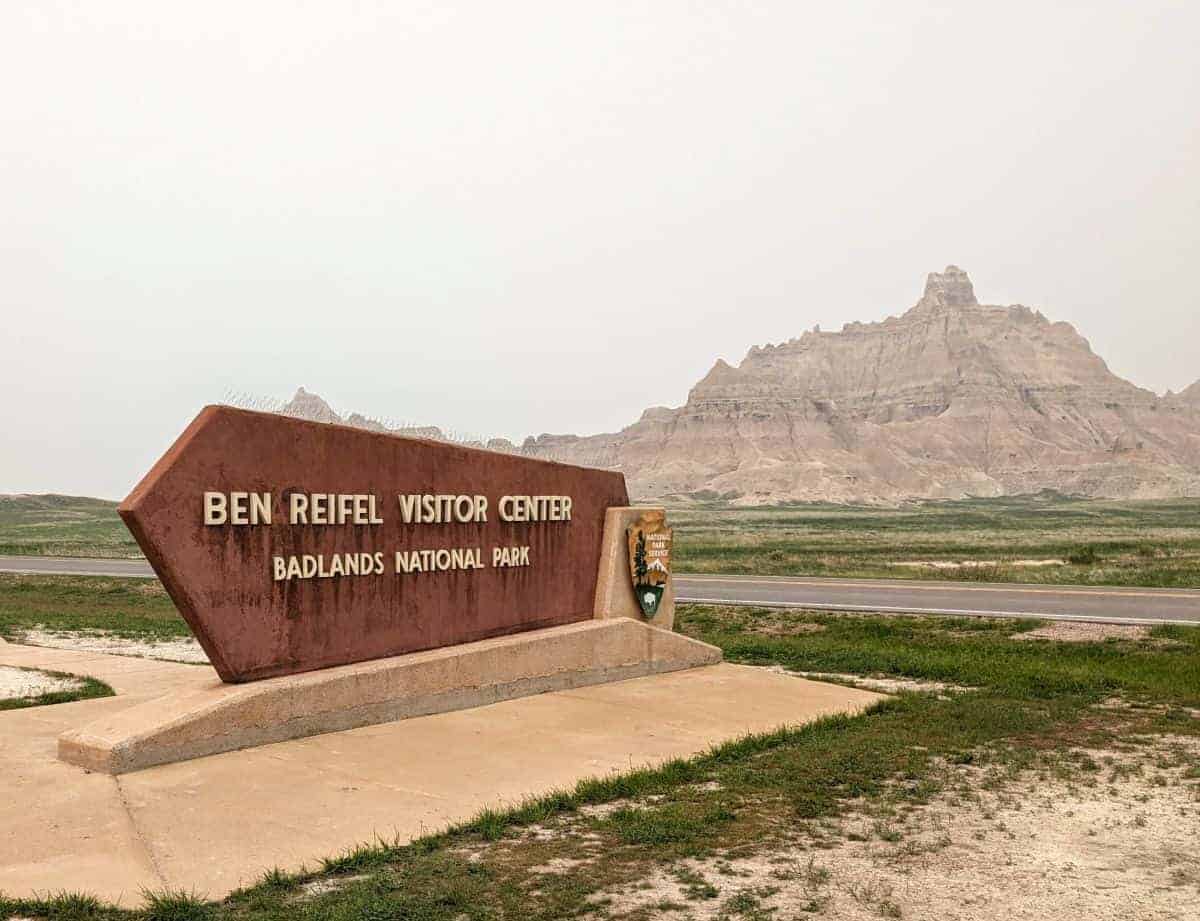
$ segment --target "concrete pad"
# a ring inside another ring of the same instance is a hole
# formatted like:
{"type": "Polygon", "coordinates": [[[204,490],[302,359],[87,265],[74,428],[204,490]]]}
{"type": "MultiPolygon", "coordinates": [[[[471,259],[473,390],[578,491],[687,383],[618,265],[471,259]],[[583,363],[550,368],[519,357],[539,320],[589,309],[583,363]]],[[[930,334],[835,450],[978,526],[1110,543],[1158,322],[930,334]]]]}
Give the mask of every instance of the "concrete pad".
{"type": "Polygon", "coordinates": [[[572,785],[581,779],[697,754],[724,740],[862,708],[881,698],[876,694],[787,676],[767,669],[723,664],[524,698],[230,752],[114,777],[88,773],[53,758],[58,732],[128,705],[119,697],[0,714],[0,889],[17,896],[50,889],[88,889],[107,899],[137,904],[141,886],[182,888],[219,897],[276,865],[292,870],[376,837],[405,841],[472,817],[484,806],[513,805],[525,797],[572,785]]]}
{"type": "Polygon", "coordinates": [[[118,775],[152,766],[332,731],[484,705],[513,698],[713,664],[722,660],[719,648],[627,618],[616,618],[565,625],[377,660],[237,685],[217,681],[147,700],[139,706],[62,734],[58,750],[59,759],[92,770],[118,775]]]}
{"type": "Polygon", "coordinates": [[[129,902],[136,901],[141,888],[162,886],[161,878],[154,872],[150,855],[138,836],[115,779],[102,775],[84,773],[55,759],[56,739],[63,726],[114,705],[129,706],[118,697],[0,713],[0,893],[29,895],[62,889],[102,892],[129,902]]]}
{"type": "Polygon", "coordinates": [[[174,689],[211,682],[215,674],[211,668],[99,654],[4,643],[0,645],[0,664],[91,676],[109,684],[119,696],[0,713],[0,893],[29,895],[62,889],[99,892],[130,905],[139,902],[141,889],[163,887],[164,879],[156,872],[114,778],[85,772],[56,760],[57,738],[62,732],[118,712],[174,689]]]}
{"type": "Polygon", "coordinates": [[[208,665],[190,665],[136,657],[6,643],[0,647],[0,664],[57,671],[93,677],[110,685],[116,693],[121,695],[160,696],[169,691],[188,686],[198,687],[216,680],[215,671],[208,665]]]}

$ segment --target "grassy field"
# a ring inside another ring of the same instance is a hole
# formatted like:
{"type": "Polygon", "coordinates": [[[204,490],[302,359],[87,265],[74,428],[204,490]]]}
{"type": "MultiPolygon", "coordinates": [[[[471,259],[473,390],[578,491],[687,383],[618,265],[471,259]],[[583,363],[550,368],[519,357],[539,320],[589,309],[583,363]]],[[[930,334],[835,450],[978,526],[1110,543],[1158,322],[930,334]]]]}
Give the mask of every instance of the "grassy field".
{"type": "Polygon", "coordinates": [[[813,505],[745,509],[712,503],[670,509],[669,517],[676,530],[676,558],[679,571],[705,573],[973,580],[988,581],[1178,587],[1200,587],[1200,500],[1125,502],[1071,499],[1048,496],[924,503],[892,509],[813,505]],[[1023,562],[1061,561],[1062,565],[1022,565],[1023,562]]]}
{"type": "Polygon", "coordinates": [[[117,503],[99,499],[51,495],[0,495],[0,555],[32,555],[129,558],[141,555],[136,543],[116,514],[117,503]]]}
{"type": "MultiPolygon", "coordinates": [[[[948,832],[923,837],[925,811],[934,802],[981,816],[985,834],[1005,840],[995,798],[1023,778],[1015,800],[1031,796],[1028,777],[1103,798],[1134,774],[1145,783],[1134,807],[1165,790],[1192,803],[1164,824],[1195,823],[1200,806],[1200,761],[1184,742],[1200,738],[1200,628],[1158,627],[1140,639],[1077,643],[1021,639],[1036,623],[932,618],[823,615],[758,609],[691,606],[679,610],[680,630],[721,646],[729,661],[843,675],[889,675],[954,685],[957,693],[918,690],[900,693],[866,713],[734,741],[697,758],[593,780],[408,844],[377,842],[334,855],[304,874],[267,873],[259,884],[215,903],[182,893],[149,893],[144,910],[122,912],[85,896],[60,894],[40,900],[0,900],[0,918],[163,919],[409,919],[549,921],[569,917],[640,920],[659,918],[777,919],[820,916],[832,904],[863,911],[854,917],[904,917],[903,897],[872,878],[840,884],[830,862],[838,847],[872,843],[917,868],[937,859],[937,850],[965,845],[948,832]],[[782,915],[775,906],[787,895],[796,911],[782,915]],[[1137,767],[1100,753],[1115,750],[1137,767]],[[655,895],[665,880],[673,895],[655,895]]],[[[41,589],[9,580],[0,583],[0,614],[10,622],[53,617],[61,602],[65,622],[78,626],[83,615],[63,579],[41,589]]],[[[112,623],[123,608],[136,616],[125,625],[158,636],[169,620],[160,600],[129,582],[113,580],[105,611],[89,624],[112,623]]],[[[1200,866],[1194,853],[1175,853],[1162,899],[1200,895],[1200,866]]]]}
{"type": "MultiPolygon", "coordinates": [[[[715,502],[670,508],[670,518],[676,530],[676,566],[680,572],[774,575],[927,579],[1175,587],[1200,587],[1200,500],[1124,502],[1071,499],[1048,494],[1034,497],[920,503],[893,509],[810,504],[784,507],[738,508],[715,502]],[[1021,562],[1056,561],[1053,565],[1027,566],[1021,562]]],[[[0,553],[135,558],[141,554],[108,501],[52,496],[0,496],[0,553]]]]}
{"type": "Polygon", "coordinates": [[[0,637],[15,641],[24,630],[41,626],[57,632],[80,632],[101,631],[122,637],[161,640],[190,636],[191,632],[157,580],[77,577],[71,576],[31,576],[0,573],[0,637]]]}
{"type": "MultiPolygon", "coordinates": [[[[134,638],[167,639],[190,635],[190,631],[157,581],[29,576],[0,574],[0,638],[12,641],[20,640],[24,630],[43,626],[55,632],[98,632],[134,638]]],[[[44,694],[33,698],[0,698],[0,711],[70,702],[95,697],[110,696],[114,693],[108,684],[84,676],[78,688],[44,694]]],[[[66,677],[51,671],[55,677],[66,677]]]]}

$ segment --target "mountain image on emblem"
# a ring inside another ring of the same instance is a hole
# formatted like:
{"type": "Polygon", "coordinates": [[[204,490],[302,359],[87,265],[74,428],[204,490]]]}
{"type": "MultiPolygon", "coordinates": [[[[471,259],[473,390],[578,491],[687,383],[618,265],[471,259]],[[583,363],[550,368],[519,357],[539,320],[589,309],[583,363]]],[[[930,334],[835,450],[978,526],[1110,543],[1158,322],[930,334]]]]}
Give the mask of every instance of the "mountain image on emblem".
{"type": "Polygon", "coordinates": [[[665,514],[661,509],[646,510],[627,530],[630,572],[634,596],[645,617],[652,618],[657,612],[665,592],[670,575],[671,529],[665,526],[665,514]]]}

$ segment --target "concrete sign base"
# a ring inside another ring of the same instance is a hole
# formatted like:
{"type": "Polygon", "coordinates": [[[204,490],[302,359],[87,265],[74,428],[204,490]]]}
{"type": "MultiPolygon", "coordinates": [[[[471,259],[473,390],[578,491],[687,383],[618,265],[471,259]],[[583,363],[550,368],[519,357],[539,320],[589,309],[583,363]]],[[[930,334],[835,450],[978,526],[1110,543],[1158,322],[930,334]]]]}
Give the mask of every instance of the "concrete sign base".
{"type": "Polygon", "coordinates": [[[718,648],[623,617],[555,627],[450,647],[238,685],[214,681],[207,687],[157,698],[59,736],[58,759],[98,772],[119,774],[157,765],[322,733],[483,705],[544,692],[574,688],[719,663],[722,655],[718,648]]]}

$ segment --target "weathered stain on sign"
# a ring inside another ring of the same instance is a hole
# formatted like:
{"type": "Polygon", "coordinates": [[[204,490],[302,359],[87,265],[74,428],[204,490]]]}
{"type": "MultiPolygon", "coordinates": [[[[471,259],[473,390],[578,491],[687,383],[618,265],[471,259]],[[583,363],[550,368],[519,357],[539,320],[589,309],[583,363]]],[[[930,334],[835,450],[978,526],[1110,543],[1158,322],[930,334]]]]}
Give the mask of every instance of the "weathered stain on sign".
{"type": "Polygon", "coordinates": [[[606,508],[629,504],[622,474],[221,406],[207,406],[120,506],[119,512],[223,680],[237,682],[316,669],[590,619],[606,508]]]}

